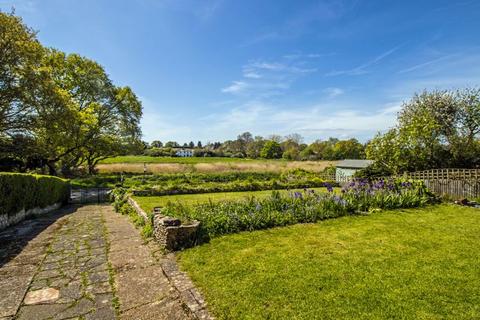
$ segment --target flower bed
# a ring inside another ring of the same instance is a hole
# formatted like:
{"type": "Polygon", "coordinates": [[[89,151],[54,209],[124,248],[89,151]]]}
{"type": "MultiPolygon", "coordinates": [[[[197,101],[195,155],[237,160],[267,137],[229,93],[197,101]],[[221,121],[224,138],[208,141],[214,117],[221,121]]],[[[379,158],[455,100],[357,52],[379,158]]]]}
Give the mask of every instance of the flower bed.
{"type": "MultiPolygon", "coordinates": [[[[210,203],[186,206],[176,203],[170,204],[163,209],[162,214],[179,218],[184,221],[197,220],[201,222],[201,234],[206,237],[214,237],[226,234],[289,225],[297,223],[306,223],[348,215],[361,214],[371,211],[386,209],[419,207],[435,201],[435,197],[430,193],[422,182],[418,181],[394,180],[386,181],[382,180],[374,183],[363,181],[352,182],[343,189],[341,195],[336,195],[332,192],[326,193],[320,193],[309,190],[302,192],[293,192],[286,196],[274,191],[270,197],[263,199],[252,198],[241,201],[226,201],[222,203],[210,203]]],[[[327,185],[327,189],[332,190],[331,186],[327,185]]]]}
{"type": "MultiPolygon", "coordinates": [[[[129,175],[123,177],[123,186],[130,189],[135,195],[142,196],[154,196],[180,194],[211,193],[220,192],[273,190],[303,188],[323,187],[327,183],[335,183],[327,180],[328,176],[318,173],[311,172],[299,169],[294,169],[282,173],[266,172],[235,172],[202,174],[202,173],[168,174],[154,175],[129,175]]],[[[98,176],[74,181],[74,186],[102,185],[111,187],[120,184],[121,178],[118,176],[98,176]]]]}

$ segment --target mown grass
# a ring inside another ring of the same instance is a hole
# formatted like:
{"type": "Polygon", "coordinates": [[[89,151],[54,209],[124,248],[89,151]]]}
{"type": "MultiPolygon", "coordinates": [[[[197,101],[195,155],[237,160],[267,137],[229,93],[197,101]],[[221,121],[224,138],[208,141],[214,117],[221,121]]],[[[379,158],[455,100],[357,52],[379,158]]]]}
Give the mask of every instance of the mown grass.
{"type": "Polygon", "coordinates": [[[365,216],[352,216],[315,223],[230,235],[213,239],[210,243],[181,252],[178,256],[182,269],[186,270],[205,296],[211,312],[220,319],[480,319],[480,248],[478,244],[480,240],[480,210],[450,205],[440,205],[417,209],[386,211],[365,216]]]}
{"type": "MultiPolygon", "coordinates": [[[[215,202],[219,202],[227,200],[235,200],[244,199],[250,197],[264,198],[272,194],[272,190],[266,190],[264,191],[231,192],[230,192],[195,194],[171,195],[165,196],[134,196],[133,198],[142,208],[146,212],[152,212],[154,207],[161,207],[166,206],[169,202],[176,203],[180,203],[183,205],[191,205],[209,202],[210,201],[215,202]]],[[[309,188],[309,190],[314,190],[317,192],[327,192],[326,188],[309,188]]],[[[294,190],[277,190],[282,194],[286,194],[293,191],[302,191],[299,189],[294,190]]],[[[340,192],[340,188],[334,188],[334,192],[340,192]]]]}

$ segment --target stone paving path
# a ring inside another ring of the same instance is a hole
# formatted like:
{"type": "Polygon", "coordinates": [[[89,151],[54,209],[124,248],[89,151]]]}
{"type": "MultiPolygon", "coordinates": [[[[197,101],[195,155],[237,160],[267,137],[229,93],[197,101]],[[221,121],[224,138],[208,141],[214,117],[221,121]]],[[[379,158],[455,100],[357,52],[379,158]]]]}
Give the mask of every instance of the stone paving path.
{"type": "Polygon", "coordinates": [[[0,320],[9,319],[177,319],[190,319],[191,317],[181,300],[178,291],[172,286],[163,272],[156,255],[162,255],[154,245],[145,244],[139,233],[126,217],[114,213],[110,206],[89,205],[83,207],[63,209],[55,213],[27,221],[0,233],[0,320]]]}

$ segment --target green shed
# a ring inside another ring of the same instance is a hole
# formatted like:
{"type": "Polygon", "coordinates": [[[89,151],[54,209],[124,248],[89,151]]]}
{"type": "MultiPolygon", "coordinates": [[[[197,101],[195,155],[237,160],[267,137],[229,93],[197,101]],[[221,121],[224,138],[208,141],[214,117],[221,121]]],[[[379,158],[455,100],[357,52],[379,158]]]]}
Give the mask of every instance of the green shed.
{"type": "Polygon", "coordinates": [[[372,164],[375,161],[371,160],[346,159],[339,162],[336,166],[336,182],[344,182],[349,180],[357,171],[365,168],[372,164]]]}

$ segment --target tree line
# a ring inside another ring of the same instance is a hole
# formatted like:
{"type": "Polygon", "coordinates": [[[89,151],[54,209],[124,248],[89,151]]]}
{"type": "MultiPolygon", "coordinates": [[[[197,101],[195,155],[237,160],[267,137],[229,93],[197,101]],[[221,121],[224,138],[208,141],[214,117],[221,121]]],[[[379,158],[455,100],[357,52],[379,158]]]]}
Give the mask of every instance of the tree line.
{"type": "Polygon", "coordinates": [[[142,113],[142,106],[132,89],[127,86],[115,86],[101,65],[92,60],[77,54],[68,54],[56,49],[44,47],[37,39],[36,32],[24,24],[21,18],[12,13],[0,12],[0,169],[23,171],[35,169],[45,171],[53,175],[61,173],[67,175],[81,165],[93,172],[96,163],[103,158],[120,154],[133,153],[142,150],[141,135],[139,124],[142,113]]]}
{"type": "Polygon", "coordinates": [[[259,136],[254,136],[249,132],[245,132],[237,136],[237,139],[220,142],[206,143],[204,146],[199,140],[196,145],[193,141],[182,145],[174,141],[170,141],[163,143],[157,140],[153,141],[149,144],[145,143],[144,155],[153,156],[175,156],[178,148],[188,148],[194,150],[194,156],[201,157],[229,157],[258,159],[256,158],[297,160],[337,160],[349,158],[350,159],[363,159],[365,156],[365,145],[354,139],[341,140],[336,138],[330,138],[327,140],[317,140],[310,144],[304,143],[303,137],[299,134],[291,134],[284,137],[277,135],[272,135],[266,138],[259,136]]]}

